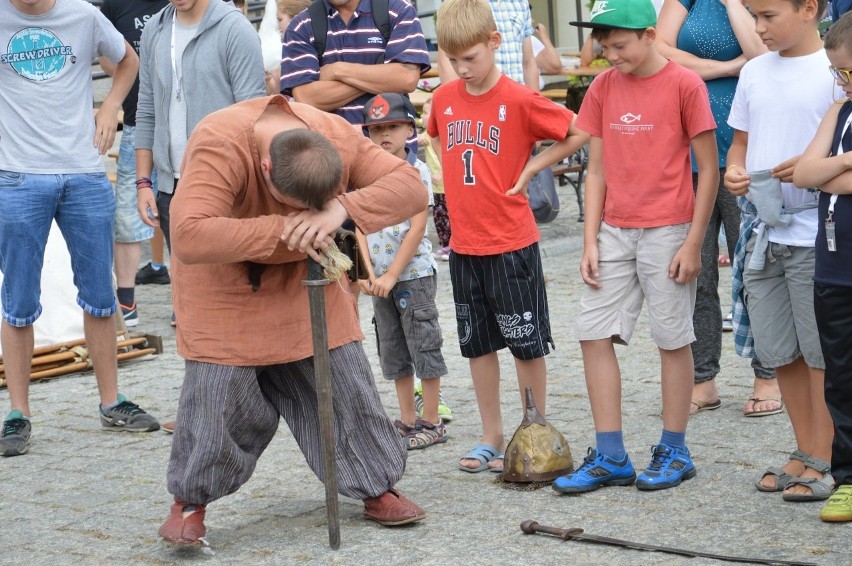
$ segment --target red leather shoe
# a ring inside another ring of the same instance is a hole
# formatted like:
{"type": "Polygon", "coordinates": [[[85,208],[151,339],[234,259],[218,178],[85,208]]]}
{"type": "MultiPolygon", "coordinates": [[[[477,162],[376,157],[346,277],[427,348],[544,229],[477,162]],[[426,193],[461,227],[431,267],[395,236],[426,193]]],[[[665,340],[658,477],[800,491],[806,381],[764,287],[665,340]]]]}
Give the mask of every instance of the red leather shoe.
{"type": "Polygon", "coordinates": [[[171,542],[181,544],[201,544],[201,539],[206,535],[206,528],[204,522],[206,505],[192,505],[175,498],[175,503],[171,506],[170,515],[158,532],[161,537],[171,542]]]}
{"type": "Polygon", "coordinates": [[[397,526],[416,522],[426,518],[426,512],[418,506],[400,494],[398,490],[393,488],[377,497],[364,499],[365,508],[363,514],[364,518],[374,521],[385,526],[397,526]]]}

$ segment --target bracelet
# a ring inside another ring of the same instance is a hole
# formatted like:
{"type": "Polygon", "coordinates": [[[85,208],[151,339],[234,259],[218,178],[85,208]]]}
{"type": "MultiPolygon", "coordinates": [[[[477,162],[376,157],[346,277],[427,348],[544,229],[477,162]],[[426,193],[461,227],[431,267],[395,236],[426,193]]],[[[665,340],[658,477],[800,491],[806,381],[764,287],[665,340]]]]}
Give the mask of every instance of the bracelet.
{"type": "Polygon", "coordinates": [[[730,164],[732,165],[728,165],[726,171],[730,171],[730,170],[735,167],[739,167],[741,166],[734,164],[730,164]]]}
{"type": "Polygon", "coordinates": [[[138,191],[144,189],[153,189],[153,185],[149,183],[147,184],[137,184],[136,190],[138,191]]]}
{"type": "Polygon", "coordinates": [[[152,180],[148,177],[141,177],[135,181],[136,186],[139,187],[139,185],[143,184],[147,184],[149,186],[153,186],[153,184],[152,180]]]}

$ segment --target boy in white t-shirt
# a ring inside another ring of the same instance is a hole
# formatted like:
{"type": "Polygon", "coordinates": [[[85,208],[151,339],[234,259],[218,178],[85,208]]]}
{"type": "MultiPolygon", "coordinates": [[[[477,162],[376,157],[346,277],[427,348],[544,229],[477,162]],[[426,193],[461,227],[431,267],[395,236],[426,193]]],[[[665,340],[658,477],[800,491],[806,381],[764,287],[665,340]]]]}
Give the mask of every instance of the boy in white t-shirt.
{"type": "Polygon", "coordinates": [[[796,449],[782,468],[769,467],[755,483],[758,491],[782,491],[786,501],[822,500],[830,497],[834,484],[830,471],[832,424],[824,399],[824,362],[815,320],[813,298],[814,242],[817,231],[817,192],[797,189],[792,183],[793,169],[835,96],[832,76],[824,71],[830,64],[816,30],[826,0],[752,0],[749,7],[756,23],[756,30],[771,52],[750,60],[742,69],[728,122],[736,130],[727,157],[726,188],[737,197],[743,214],[734,265],[734,319],[735,341],[738,354],[749,357],[756,355],[766,367],[774,368],[796,437],[796,449]]]}

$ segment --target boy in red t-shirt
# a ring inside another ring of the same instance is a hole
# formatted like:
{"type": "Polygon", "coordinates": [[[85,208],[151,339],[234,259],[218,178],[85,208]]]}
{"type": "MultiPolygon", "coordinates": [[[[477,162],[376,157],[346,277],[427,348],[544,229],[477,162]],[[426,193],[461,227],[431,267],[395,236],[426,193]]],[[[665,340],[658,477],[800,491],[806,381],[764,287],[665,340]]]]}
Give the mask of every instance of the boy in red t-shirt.
{"type": "Polygon", "coordinates": [[[460,79],[446,84],[435,92],[427,129],[436,152],[441,155],[446,200],[452,228],[450,266],[461,352],[469,361],[483,428],[481,441],[459,461],[459,468],[466,472],[501,471],[505,445],[500,408],[498,350],[509,347],[515,359],[522,404],[524,389],[531,387],[539,412],[545,412],[546,368],[544,358],[552,344],[545,287],[538,247],[539,234],[527,197],[527,185],[534,174],[576,152],[587,140],[587,136],[572,126],[573,113],[502,75],[494,63],[494,54],[501,42],[489,4],[484,0],[446,0],[438,11],[437,39],[460,79]],[[529,159],[536,140],[557,140],[550,148],[529,159]]]}
{"type": "Polygon", "coordinates": [[[582,493],[609,485],[632,485],[644,490],[671,488],[696,475],[685,441],[694,370],[690,344],[695,340],[692,323],[697,277],[701,269],[700,252],[719,180],[714,121],[705,84],[697,74],[667,60],[654,49],[656,13],[650,0],[599,0],[593,7],[590,21],[571,24],[594,29],[591,36],[602,45],[604,54],[614,67],[595,78],[582,104],[577,124],[591,134],[589,166],[586,181],[584,251],[580,269],[586,287],[575,324],[583,355],[587,387],[596,430],[596,444],[577,471],[554,481],[554,489],[563,493],[582,493]],[[663,414],[662,440],[652,448],[652,461],[638,479],[624,447],[621,414],[621,375],[613,343],[628,344],[644,300],[648,305],[651,335],[660,352],[663,414]],[[697,192],[692,194],[690,144],[698,167],[697,192]]]}

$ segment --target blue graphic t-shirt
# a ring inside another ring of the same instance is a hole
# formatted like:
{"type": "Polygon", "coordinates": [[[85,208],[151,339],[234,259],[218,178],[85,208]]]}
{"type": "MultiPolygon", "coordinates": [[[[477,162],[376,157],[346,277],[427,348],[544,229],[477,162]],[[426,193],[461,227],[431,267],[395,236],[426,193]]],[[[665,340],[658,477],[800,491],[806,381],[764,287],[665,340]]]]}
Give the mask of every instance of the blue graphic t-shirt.
{"type": "MultiPolygon", "coordinates": [[[[728,62],[743,53],[731,26],[725,6],[718,0],[679,0],[688,11],[677,40],[677,48],[701,58],[728,62]]],[[[738,81],[738,77],[724,77],[706,81],[712,113],[717,125],[716,136],[720,167],[726,168],[726,156],[733,137],[733,130],[727,123],[729,113],[738,81]]],[[[693,171],[697,169],[693,159],[693,171]]]]}
{"type": "Polygon", "coordinates": [[[94,145],[93,91],[90,66],[95,57],[104,56],[116,63],[126,55],[124,38],[93,5],[82,0],[56,0],[55,6],[45,14],[33,16],[20,12],[9,2],[0,2],[0,170],[46,174],[99,172],[105,169],[94,145]]]}

